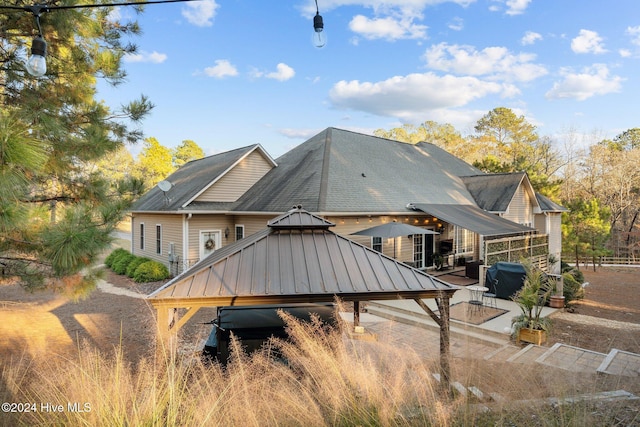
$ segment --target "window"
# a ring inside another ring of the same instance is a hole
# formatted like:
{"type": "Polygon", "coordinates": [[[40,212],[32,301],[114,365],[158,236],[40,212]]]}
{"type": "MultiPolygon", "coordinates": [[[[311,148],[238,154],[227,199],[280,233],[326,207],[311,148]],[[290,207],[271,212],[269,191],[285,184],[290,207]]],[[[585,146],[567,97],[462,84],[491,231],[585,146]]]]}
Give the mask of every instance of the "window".
{"type": "Polygon", "coordinates": [[[381,253],[383,252],[383,246],[382,237],[372,237],[372,249],[381,253]]]}
{"type": "Polygon", "coordinates": [[[235,228],[235,239],[236,241],[240,240],[244,238],[244,225],[236,225],[235,228]]]}
{"type": "Polygon", "coordinates": [[[161,249],[162,245],[162,226],[160,225],[156,225],[156,254],[160,254],[162,253],[161,249]]]}
{"type": "Polygon", "coordinates": [[[469,230],[459,227],[455,227],[455,250],[456,254],[474,253],[475,233],[469,230]]]}
{"type": "Polygon", "coordinates": [[[423,268],[424,239],[424,235],[420,234],[413,235],[414,257],[414,268],[423,268]]]}
{"type": "Polygon", "coordinates": [[[144,245],[145,237],[145,232],[144,223],[141,223],[140,226],[140,249],[143,250],[145,249],[144,245]]]}

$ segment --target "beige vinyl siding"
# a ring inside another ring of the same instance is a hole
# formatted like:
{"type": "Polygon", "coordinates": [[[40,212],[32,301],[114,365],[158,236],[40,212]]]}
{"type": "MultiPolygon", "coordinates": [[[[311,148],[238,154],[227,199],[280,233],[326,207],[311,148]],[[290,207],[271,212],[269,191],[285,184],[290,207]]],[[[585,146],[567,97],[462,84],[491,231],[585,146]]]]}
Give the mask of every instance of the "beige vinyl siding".
{"type": "Polygon", "coordinates": [[[187,260],[193,261],[200,258],[200,235],[202,231],[213,232],[220,231],[221,235],[221,245],[224,246],[233,242],[234,237],[233,232],[234,228],[233,217],[222,215],[193,215],[188,221],[188,233],[189,247],[187,256],[187,260]],[[228,238],[224,238],[224,233],[227,226],[229,229],[229,234],[228,238]]]}
{"type": "Polygon", "coordinates": [[[525,190],[521,184],[516,191],[513,198],[510,203],[506,213],[504,214],[504,218],[510,220],[519,224],[523,224],[532,226],[533,218],[533,205],[529,195],[525,190]]]}
{"type": "Polygon", "coordinates": [[[137,214],[132,219],[132,253],[137,256],[143,256],[151,259],[156,260],[168,265],[169,244],[173,242],[176,255],[182,255],[182,215],[137,214]],[[161,224],[161,254],[156,254],[156,226],[161,224]],[[140,250],[140,225],[142,222],[145,226],[144,233],[144,250],[140,250]]]}
{"type": "Polygon", "coordinates": [[[268,172],[272,168],[272,164],[265,159],[258,151],[253,151],[230,170],[209,188],[196,198],[196,201],[203,202],[231,202],[235,201],[268,172]]]}
{"type": "Polygon", "coordinates": [[[278,215],[251,215],[253,216],[245,215],[237,215],[233,217],[232,224],[230,225],[230,229],[233,235],[230,235],[230,243],[235,240],[235,234],[233,233],[236,225],[244,225],[244,232],[245,238],[257,232],[262,230],[266,227],[268,222],[278,215]]]}

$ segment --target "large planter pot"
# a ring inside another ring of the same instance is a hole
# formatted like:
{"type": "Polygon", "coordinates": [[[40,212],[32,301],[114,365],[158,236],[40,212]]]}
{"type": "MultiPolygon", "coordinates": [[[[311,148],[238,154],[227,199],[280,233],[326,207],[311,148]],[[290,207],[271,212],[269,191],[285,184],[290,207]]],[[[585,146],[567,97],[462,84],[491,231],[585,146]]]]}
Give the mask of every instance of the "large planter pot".
{"type": "Polygon", "coordinates": [[[526,328],[521,328],[518,335],[517,342],[525,342],[540,345],[546,342],[547,338],[546,331],[526,328]]]}
{"type": "Polygon", "coordinates": [[[549,306],[552,308],[563,308],[565,302],[565,298],[566,297],[562,296],[555,295],[550,297],[549,306]]]}

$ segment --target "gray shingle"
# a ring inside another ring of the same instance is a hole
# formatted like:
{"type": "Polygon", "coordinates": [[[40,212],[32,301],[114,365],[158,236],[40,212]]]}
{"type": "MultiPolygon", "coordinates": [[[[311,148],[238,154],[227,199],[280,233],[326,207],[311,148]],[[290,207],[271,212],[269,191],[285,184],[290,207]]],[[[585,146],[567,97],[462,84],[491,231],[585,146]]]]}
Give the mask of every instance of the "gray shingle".
{"type": "MultiPolygon", "coordinates": [[[[257,147],[259,145],[252,145],[196,160],[187,163],[180,168],[166,179],[172,184],[172,188],[165,195],[156,185],[146,193],[132,206],[131,211],[135,212],[152,211],[164,211],[168,212],[180,210],[183,205],[211,183],[243,156],[257,147]]],[[[217,205],[217,207],[229,208],[231,204],[217,205]]]]}

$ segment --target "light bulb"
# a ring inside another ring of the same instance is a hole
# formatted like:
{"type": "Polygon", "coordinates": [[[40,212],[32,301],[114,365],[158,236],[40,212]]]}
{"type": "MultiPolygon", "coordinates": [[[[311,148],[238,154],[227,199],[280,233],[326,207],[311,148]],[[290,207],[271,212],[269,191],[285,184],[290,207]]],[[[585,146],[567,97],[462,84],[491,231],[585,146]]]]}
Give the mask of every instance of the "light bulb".
{"type": "Polygon", "coordinates": [[[31,51],[31,55],[28,60],[26,66],[28,72],[32,75],[36,77],[43,76],[46,72],[46,49],[47,45],[45,41],[40,34],[33,39],[31,51]]]}
{"type": "Polygon", "coordinates": [[[324,31],[323,19],[322,18],[318,11],[314,18],[314,32],[312,37],[312,41],[315,47],[320,48],[326,45],[327,39],[326,34],[324,31]]]}

